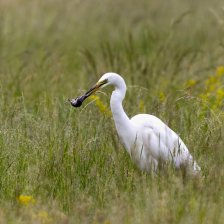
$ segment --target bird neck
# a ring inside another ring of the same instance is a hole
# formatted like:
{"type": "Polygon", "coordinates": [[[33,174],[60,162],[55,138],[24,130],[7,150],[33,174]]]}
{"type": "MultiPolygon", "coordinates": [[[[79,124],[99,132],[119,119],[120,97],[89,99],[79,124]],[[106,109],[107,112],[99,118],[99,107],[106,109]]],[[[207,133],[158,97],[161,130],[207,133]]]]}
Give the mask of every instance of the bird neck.
{"type": "Polygon", "coordinates": [[[127,151],[130,153],[131,143],[129,140],[132,134],[132,131],[133,129],[129,118],[125,112],[122,105],[122,102],[125,96],[126,91],[126,87],[125,82],[123,86],[120,86],[120,88],[115,86],[115,90],[113,91],[111,96],[110,105],[117,132],[123,143],[127,151]]]}

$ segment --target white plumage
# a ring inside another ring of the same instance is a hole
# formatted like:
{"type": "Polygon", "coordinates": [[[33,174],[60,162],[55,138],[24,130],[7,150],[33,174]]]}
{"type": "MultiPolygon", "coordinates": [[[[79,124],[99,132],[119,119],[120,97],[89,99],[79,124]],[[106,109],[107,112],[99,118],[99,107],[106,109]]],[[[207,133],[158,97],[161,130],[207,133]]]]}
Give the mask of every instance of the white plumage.
{"type": "Polygon", "coordinates": [[[129,119],[124,110],[122,104],[126,91],[126,85],[124,79],[119,75],[115,73],[105,73],[100,79],[95,86],[90,89],[83,97],[84,99],[100,88],[110,85],[114,86],[115,89],[112,93],[110,101],[110,105],[117,132],[124,146],[132,159],[140,169],[148,172],[153,169],[156,170],[158,165],[158,161],[165,162],[171,162],[176,168],[180,168],[182,165],[186,167],[194,174],[198,173],[201,169],[194,160],[188,149],[179,136],[157,117],[147,114],[139,114],[129,119]]]}

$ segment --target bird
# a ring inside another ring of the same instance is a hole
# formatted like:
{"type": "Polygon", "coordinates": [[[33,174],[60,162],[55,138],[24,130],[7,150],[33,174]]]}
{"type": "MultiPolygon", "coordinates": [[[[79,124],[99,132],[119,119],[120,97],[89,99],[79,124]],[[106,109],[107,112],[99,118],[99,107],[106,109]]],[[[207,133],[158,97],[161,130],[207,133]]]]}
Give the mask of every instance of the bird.
{"type": "Polygon", "coordinates": [[[197,163],[180,137],[161,120],[154,115],[146,114],[139,114],[129,118],[124,109],[122,103],[125,98],[127,87],[125,82],[121,75],[111,72],[109,72],[102,75],[98,82],[83,95],[74,99],[69,100],[72,106],[76,107],[80,107],[83,101],[98,90],[110,85],[114,87],[110,100],[110,106],[117,133],[121,141],[132,160],[140,170],[148,172],[152,171],[157,172],[160,163],[171,163],[175,168],[179,169],[182,167],[186,167],[191,174],[197,174],[201,172],[201,168],[197,163]]]}

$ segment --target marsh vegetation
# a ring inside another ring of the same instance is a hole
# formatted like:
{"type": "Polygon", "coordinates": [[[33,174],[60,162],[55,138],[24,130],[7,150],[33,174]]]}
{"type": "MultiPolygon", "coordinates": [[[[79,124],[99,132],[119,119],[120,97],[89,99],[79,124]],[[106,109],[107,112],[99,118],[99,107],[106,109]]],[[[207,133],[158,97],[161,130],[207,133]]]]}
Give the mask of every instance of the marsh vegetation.
{"type": "Polygon", "coordinates": [[[42,1],[14,0],[0,0],[0,7],[0,223],[165,223],[224,223],[224,131],[223,127],[224,117],[223,109],[224,85],[224,20],[223,1],[219,0],[177,1],[145,0],[85,1],[77,0],[73,1],[51,0],[42,1]],[[110,88],[94,96],[80,109],[74,109],[67,103],[67,99],[80,95],[99,79],[102,74],[111,70],[122,75],[126,81],[128,90],[124,103],[124,108],[130,117],[141,112],[153,114],[160,118],[179,134],[202,168],[203,178],[186,178],[168,166],[155,175],[140,172],[131,161],[117,137],[109,106],[110,88]]]}

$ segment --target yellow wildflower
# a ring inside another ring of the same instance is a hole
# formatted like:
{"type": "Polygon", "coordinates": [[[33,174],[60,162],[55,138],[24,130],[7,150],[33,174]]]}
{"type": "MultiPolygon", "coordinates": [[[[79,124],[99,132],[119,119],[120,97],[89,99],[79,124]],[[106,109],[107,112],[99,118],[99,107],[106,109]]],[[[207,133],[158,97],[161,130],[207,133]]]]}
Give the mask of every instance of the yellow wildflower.
{"type": "Polygon", "coordinates": [[[205,82],[206,86],[209,91],[213,91],[214,90],[216,85],[219,81],[219,77],[215,76],[210,76],[205,82]]]}
{"type": "Polygon", "coordinates": [[[219,98],[223,99],[224,97],[224,89],[223,88],[219,88],[216,92],[218,98],[219,98]]]}
{"type": "Polygon", "coordinates": [[[205,105],[206,110],[210,109],[215,110],[221,110],[224,105],[223,99],[224,97],[224,88],[222,84],[224,75],[224,66],[220,66],[216,69],[216,73],[212,75],[209,76],[205,82],[205,87],[203,91],[198,95],[199,97],[205,105]]]}
{"type": "Polygon", "coordinates": [[[145,112],[145,104],[143,100],[140,100],[139,104],[139,108],[140,112],[145,112]]]}
{"type": "Polygon", "coordinates": [[[162,90],[159,94],[159,98],[161,102],[164,102],[165,98],[165,95],[163,91],[162,90]]]}
{"type": "Polygon", "coordinates": [[[52,223],[53,221],[53,220],[49,215],[47,211],[42,210],[40,211],[39,211],[37,215],[37,219],[40,220],[41,223],[52,223]]]}
{"type": "Polygon", "coordinates": [[[18,198],[18,202],[23,205],[28,205],[35,204],[35,200],[32,196],[28,195],[20,195],[18,198]]]}
{"type": "Polygon", "coordinates": [[[186,87],[189,88],[194,87],[196,84],[196,80],[192,79],[189,79],[185,84],[186,87]]]}
{"type": "Polygon", "coordinates": [[[210,94],[208,93],[201,93],[200,95],[199,93],[199,97],[203,102],[207,102],[210,96],[210,94]]]}
{"type": "Polygon", "coordinates": [[[218,107],[219,105],[219,107],[223,105],[224,91],[224,89],[223,88],[219,88],[216,92],[216,103],[218,107]]]}
{"type": "Polygon", "coordinates": [[[109,116],[111,116],[111,112],[107,107],[100,99],[98,96],[94,95],[90,96],[90,99],[95,101],[95,105],[97,106],[100,111],[101,112],[106,115],[109,116]]]}
{"type": "Polygon", "coordinates": [[[218,76],[223,76],[224,74],[224,66],[218,66],[216,70],[217,77],[218,76]]]}

